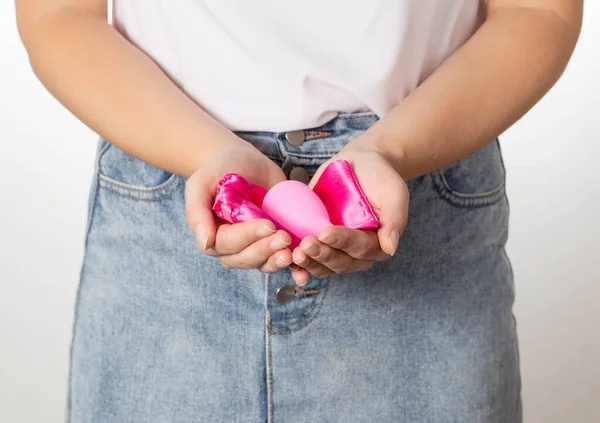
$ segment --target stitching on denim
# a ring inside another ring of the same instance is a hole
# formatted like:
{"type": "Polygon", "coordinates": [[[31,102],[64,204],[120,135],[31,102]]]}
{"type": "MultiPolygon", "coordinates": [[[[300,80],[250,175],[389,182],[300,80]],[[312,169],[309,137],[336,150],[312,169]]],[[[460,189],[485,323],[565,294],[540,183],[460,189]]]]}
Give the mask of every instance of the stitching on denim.
{"type": "Polygon", "coordinates": [[[300,318],[293,321],[287,323],[283,323],[276,325],[271,325],[268,327],[274,328],[278,328],[286,326],[292,326],[298,323],[299,323],[306,318],[315,307],[315,305],[317,302],[317,298],[316,295],[309,309],[304,312],[300,318]]]}
{"type": "Polygon", "coordinates": [[[142,193],[152,193],[167,189],[170,186],[176,182],[179,177],[175,174],[171,174],[167,180],[159,185],[155,187],[147,187],[132,185],[115,180],[107,176],[100,174],[99,177],[103,182],[116,186],[125,190],[142,193]]]}
{"type": "Polygon", "coordinates": [[[375,116],[377,115],[368,113],[366,114],[353,114],[340,116],[341,119],[373,119],[377,117],[375,116]]]}
{"type": "Polygon", "coordinates": [[[287,331],[275,332],[268,331],[274,335],[281,335],[296,332],[308,326],[318,315],[322,307],[327,295],[329,284],[329,279],[326,279],[325,285],[323,289],[323,296],[316,311],[313,314],[311,318],[307,320],[304,324],[296,328],[287,331]]]}
{"type": "Polygon", "coordinates": [[[295,297],[303,297],[314,296],[313,301],[310,308],[298,319],[294,321],[282,324],[270,325],[270,327],[278,327],[289,326],[297,323],[301,321],[306,318],[306,317],[313,309],[317,299],[316,295],[320,293],[321,290],[317,289],[312,289],[308,290],[301,290],[300,294],[295,295],[295,297]]]}
{"type": "Polygon", "coordinates": [[[303,289],[297,288],[297,292],[299,292],[297,296],[299,297],[315,295],[319,293],[320,291],[319,289],[301,290],[303,289]]]}
{"type": "Polygon", "coordinates": [[[478,208],[492,205],[502,200],[505,196],[505,184],[504,182],[495,189],[483,193],[471,194],[462,194],[451,189],[442,173],[439,170],[431,173],[431,175],[434,188],[441,198],[445,200],[452,205],[463,208],[478,208]]]}
{"type": "Polygon", "coordinates": [[[446,189],[452,194],[458,197],[467,199],[474,198],[483,198],[495,195],[504,188],[504,181],[497,187],[491,190],[486,191],[481,193],[461,193],[454,190],[450,187],[443,173],[439,171],[439,175],[446,189]]]}
{"type": "Polygon", "coordinates": [[[103,184],[113,185],[124,190],[142,193],[154,193],[168,188],[178,180],[179,176],[175,174],[171,174],[166,181],[155,187],[146,187],[129,184],[116,180],[102,173],[101,164],[102,166],[102,159],[106,152],[112,147],[114,147],[111,143],[102,138],[102,139],[105,144],[101,149],[98,156],[97,167],[98,165],[98,177],[101,182],[100,187],[111,190],[103,184]]]}
{"type": "Polygon", "coordinates": [[[333,156],[339,153],[339,151],[331,152],[306,153],[298,153],[290,152],[288,151],[287,155],[299,158],[309,158],[307,159],[315,158],[331,159],[333,156]]]}
{"type": "Polygon", "coordinates": [[[306,131],[305,132],[305,141],[331,136],[334,133],[331,131],[314,131],[308,130],[306,131]]]}
{"type": "Polygon", "coordinates": [[[326,292],[325,290],[324,295],[324,296],[318,308],[310,319],[306,321],[303,325],[299,326],[296,328],[285,331],[275,332],[271,332],[271,334],[276,335],[283,335],[291,333],[296,332],[308,326],[318,315],[321,309],[323,304],[323,300],[325,299],[326,292]]]}
{"type": "Polygon", "coordinates": [[[99,178],[100,164],[100,157],[110,144],[103,146],[98,153],[94,178],[93,187],[94,192],[90,193],[92,200],[89,205],[89,215],[85,234],[84,255],[82,262],[76,296],[75,306],[71,332],[71,341],[69,351],[69,362],[68,379],[66,419],[67,423],[72,422],[72,413],[73,409],[72,404],[73,352],[75,343],[76,329],[76,325],[78,320],[81,291],[85,270],[87,252],[89,243],[89,237],[95,214],[97,200],[100,188],[99,178]]]}
{"type": "Polygon", "coordinates": [[[363,119],[373,119],[378,120],[378,118],[376,114],[371,112],[360,112],[356,113],[344,113],[338,114],[337,118],[335,119],[342,120],[363,119]]]}
{"type": "Polygon", "coordinates": [[[184,186],[187,180],[182,180],[180,184],[164,195],[159,197],[151,198],[135,197],[115,190],[108,186],[104,186],[100,183],[100,188],[113,193],[122,197],[138,201],[146,202],[150,202],[159,201],[168,198],[172,196],[184,186]]]}
{"type": "Polygon", "coordinates": [[[268,274],[265,274],[266,298],[265,297],[266,319],[266,327],[267,329],[265,334],[266,340],[266,363],[267,381],[266,379],[267,387],[267,423],[273,423],[273,391],[272,387],[273,383],[272,370],[272,362],[271,345],[270,332],[268,329],[270,325],[271,319],[269,308],[270,284],[270,278],[268,274]]]}
{"type": "Polygon", "coordinates": [[[100,150],[98,154],[97,163],[98,169],[98,173],[101,174],[102,170],[102,159],[105,154],[108,150],[108,149],[112,147],[112,144],[105,139],[101,137],[101,141],[105,143],[100,150]]]}
{"type": "Polygon", "coordinates": [[[303,314],[300,318],[291,322],[280,324],[275,325],[271,325],[268,327],[272,328],[290,326],[298,323],[305,319],[310,313],[314,308],[316,301],[318,297],[316,296],[315,296],[312,303],[311,304],[310,308],[305,312],[303,314]]]}

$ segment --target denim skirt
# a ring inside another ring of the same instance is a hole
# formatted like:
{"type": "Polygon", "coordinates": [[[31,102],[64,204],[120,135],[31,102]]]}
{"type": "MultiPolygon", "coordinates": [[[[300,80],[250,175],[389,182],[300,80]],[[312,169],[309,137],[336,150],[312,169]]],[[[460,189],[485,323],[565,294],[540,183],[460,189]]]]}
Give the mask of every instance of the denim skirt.
{"type": "MultiPolygon", "coordinates": [[[[293,283],[289,269],[270,275],[251,270],[225,270],[216,259],[201,254],[186,223],[184,188],[186,180],[133,158],[107,142],[100,139],[96,171],[90,196],[85,255],[77,299],[71,356],[67,421],[74,423],[258,422],[275,423],[337,422],[466,423],[521,423],[520,379],[515,321],[513,316],[514,286],[510,263],[505,252],[508,229],[508,206],[505,194],[505,172],[497,139],[465,159],[409,182],[410,202],[408,225],[395,255],[364,272],[340,275],[323,280],[312,278],[290,302],[279,302],[275,292],[293,283]]],[[[282,168],[285,174],[314,174],[318,167],[378,120],[372,113],[343,114],[321,127],[285,133],[260,132],[238,133],[282,168]]]]}

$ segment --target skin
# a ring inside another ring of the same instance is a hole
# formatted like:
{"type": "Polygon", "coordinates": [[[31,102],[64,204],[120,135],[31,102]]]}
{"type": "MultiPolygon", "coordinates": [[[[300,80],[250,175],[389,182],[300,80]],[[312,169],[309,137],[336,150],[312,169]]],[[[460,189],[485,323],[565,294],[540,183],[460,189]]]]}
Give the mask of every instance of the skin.
{"type": "MultiPolygon", "coordinates": [[[[152,165],[189,178],[186,188],[187,220],[197,239],[199,251],[218,258],[226,268],[259,269],[266,272],[275,272],[289,265],[295,281],[302,286],[311,275],[319,277],[368,269],[374,262],[384,260],[394,253],[406,224],[408,205],[407,181],[470,155],[496,137],[526,113],[556,82],[566,67],[580,33],[584,0],[488,0],[485,22],[472,38],[449,58],[411,94],[364,134],[350,143],[333,158],[348,160],[381,222],[378,232],[365,232],[339,227],[326,228],[316,237],[307,237],[292,253],[287,247],[290,235],[274,231],[271,222],[261,220],[233,225],[217,223],[210,210],[217,182],[225,173],[236,172],[250,181],[268,188],[285,178],[281,170],[252,146],[218,123],[180,90],[149,57],[129,42],[107,23],[106,0],[16,0],[18,28],[35,73],[50,92],[84,123],[122,150],[152,165]]],[[[310,183],[316,183],[325,163],[310,183]]]]}

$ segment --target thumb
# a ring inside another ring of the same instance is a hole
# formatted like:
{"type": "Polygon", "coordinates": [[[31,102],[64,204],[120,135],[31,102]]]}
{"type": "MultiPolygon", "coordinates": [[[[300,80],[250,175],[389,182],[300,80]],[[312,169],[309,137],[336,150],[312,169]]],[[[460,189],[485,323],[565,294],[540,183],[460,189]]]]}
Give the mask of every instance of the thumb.
{"type": "Polygon", "coordinates": [[[215,241],[217,225],[212,210],[215,187],[213,187],[209,180],[203,178],[201,174],[194,174],[187,182],[185,191],[186,205],[186,214],[188,226],[195,234],[198,248],[203,252],[212,247],[215,241]]]}
{"type": "Polygon", "coordinates": [[[379,243],[383,251],[391,256],[396,252],[400,238],[406,227],[408,215],[409,195],[408,188],[404,182],[399,190],[396,188],[392,194],[383,196],[380,205],[380,216],[379,218],[380,226],[377,232],[379,243]]]}

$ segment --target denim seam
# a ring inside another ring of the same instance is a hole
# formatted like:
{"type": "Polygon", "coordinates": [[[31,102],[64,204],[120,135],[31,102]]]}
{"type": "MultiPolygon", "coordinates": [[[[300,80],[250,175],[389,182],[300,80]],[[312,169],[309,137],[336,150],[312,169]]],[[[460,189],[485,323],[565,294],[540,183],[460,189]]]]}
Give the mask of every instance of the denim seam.
{"type": "Polygon", "coordinates": [[[444,176],[440,170],[431,173],[431,175],[434,188],[440,196],[449,203],[458,207],[468,208],[473,207],[475,208],[489,206],[494,204],[505,198],[505,186],[504,182],[495,189],[482,193],[467,194],[454,191],[448,184],[444,176]]]}
{"type": "Polygon", "coordinates": [[[360,112],[357,114],[353,114],[355,113],[348,114],[346,113],[338,115],[338,118],[343,120],[362,119],[372,119],[377,116],[374,113],[370,112],[360,112]]]}
{"type": "Polygon", "coordinates": [[[294,157],[299,158],[318,158],[329,159],[333,157],[335,155],[339,153],[339,151],[331,152],[306,153],[299,153],[289,152],[288,150],[287,154],[294,157]]]}
{"type": "Polygon", "coordinates": [[[265,325],[267,330],[265,332],[266,343],[265,347],[266,361],[266,367],[267,401],[267,423],[273,423],[273,391],[272,387],[273,385],[271,343],[270,335],[272,335],[268,329],[270,325],[271,319],[269,308],[270,282],[269,274],[265,274],[265,283],[266,287],[265,292],[266,292],[265,299],[266,320],[265,325]]]}
{"type": "MultiPolygon", "coordinates": [[[[166,181],[154,187],[147,187],[125,183],[114,179],[102,173],[105,172],[102,167],[102,160],[107,151],[114,146],[109,142],[103,138],[101,138],[105,143],[99,151],[97,160],[98,174],[98,178],[100,182],[100,188],[107,189],[120,195],[127,196],[127,195],[118,191],[118,189],[125,191],[130,191],[131,193],[152,194],[163,190],[167,190],[171,185],[175,184],[180,177],[175,174],[171,174],[166,181]]],[[[179,188],[180,187],[176,187],[175,191],[179,188]]]]}
{"type": "Polygon", "coordinates": [[[294,325],[302,321],[307,318],[308,315],[314,308],[317,300],[318,294],[313,296],[314,297],[310,307],[307,311],[303,313],[302,317],[298,318],[298,319],[291,322],[281,324],[273,325],[269,324],[269,328],[275,328],[289,326],[294,325]]]}
{"type": "Polygon", "coordinates": [[[306,130],[305,133],[305,141],[313,140],[315,139],[319,139],[331,136],[334,133],[331,131],[316,131],[306,130]]]}
{"type": "MultiPolygon", "coordinates": [[[[270,333],[274,335],[282,335],[291,333],[296,332],[308,326],[318,315],[322,307],[325,300],[328,291],[329,281],[327,278],[325,284],[322,290],[323,292],[323,296],[317,308],[310,318],[301,325],[295,328],[285,331],[279,331],[275,332],[271,331],[271,326],[268,327],[270,333]]],[[[296,321],[299,322],[303,320],[308,316],[306,316],[296,321]]]]}
{"type": "Polygon", "coordinates": [[[168,188],[178,180],[180,176],[173,174],[164,182],[157,186],[153,187],[146,187],[124,183],[116,180],[104,175],[100,174],[99,177],[102,182],[109,185],[113,185],[119,188],[130,191],[149,194],[164,190],[168,188]]]}
{"type": "MultiPolygon", "coordinates": [[[[172,196],[184,186],[187,180],[182,180],[177,186],[167,191],[164,195],[157,197],[151,197],[147,198],[143,197],[136,197],[132,195],[118,191],[112,188],[108,185],[100,185],[100,188],[125,198],[131,199],[136,201],[149,202],[159,201],[168,198],[172,196]]],[[[140,194],[148,194],[145,192],[140,192],[140,194]]]]}
{"type": "Polygon", "coordinates": [[[445,177],[442,172],[439,172],[441,179],[444,184],[444,186],[451,194],[461,198],[469,199],[470,198],[482,198],[491,197],[497,194],[498,192],[503,190],[504,186],[504,181],[497,187],[493,189],[484,192],[478,193],[462,193],[455,190],[450,187],[445,177]]]}
{"type": "Polygon", "coordinates": [[[275,148],[276,148],[282,162],[283,165],[287,159],[287,151],[285,148],[285,144],[286,142],[284,138],[284,134],[275,134],[274,132],[273,137],[273,141],[275,148]]]}
{"type": "Polygon", "coordinates": [[[103,158],[105,154],[112,145],[112,144],[102,137],[101,140],[105,143],[100,150],[98,154],[97,160],[98,174],[102,174],[102,158],[103,158]]]}
{"type": "Polygon", "coordinates": [[[92,199],[89,204],[89,215],[85,234],[84,249],[84,255],[80,272],[79,281],[77,288],[74,313],[71,334],[71,342],[69,350],[69,362],[67,400],[67,408],[65,418],[67,423],[72,421],[72,384],[73,352],[75,343],[76,329],[76,325],[78,320],[80,299],[86,264],[86,259],[88,248],[90,232],[95,214],[97,200],[100,187],[99,180],[100,162],[100,158],[103,153],[109,147],[105,144],[100,151],[96,162],[96,166],[94,178],[92,182],[93,186],[93,193],[90,193],[92,199]]]}

